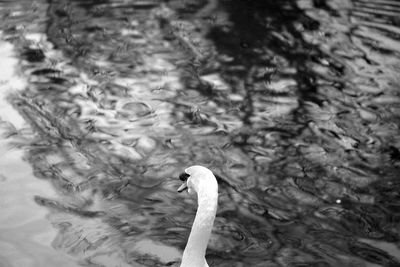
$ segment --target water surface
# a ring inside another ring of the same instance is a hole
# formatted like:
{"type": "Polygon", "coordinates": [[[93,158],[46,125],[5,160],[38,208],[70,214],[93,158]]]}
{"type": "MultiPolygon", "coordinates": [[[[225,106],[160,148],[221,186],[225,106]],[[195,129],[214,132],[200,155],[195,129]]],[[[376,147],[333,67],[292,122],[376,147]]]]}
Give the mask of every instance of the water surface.
{"type": "Polygon", "coordinates": [[[1,94],[0,221],[0,262],[5,266],[178,266],[196,210],[196,200],[184,194],[177,194],[178,174],[188,166],[196,164],[207,166],[220,176],[219,207],[207,253],[209,266],[400,266],[400,184],[399,180],[400,154],[400,75],[400,5],[395,1],[346,1],[342,0],[298,1],[121,1],[2,1],[0,5],[1,94]]]}

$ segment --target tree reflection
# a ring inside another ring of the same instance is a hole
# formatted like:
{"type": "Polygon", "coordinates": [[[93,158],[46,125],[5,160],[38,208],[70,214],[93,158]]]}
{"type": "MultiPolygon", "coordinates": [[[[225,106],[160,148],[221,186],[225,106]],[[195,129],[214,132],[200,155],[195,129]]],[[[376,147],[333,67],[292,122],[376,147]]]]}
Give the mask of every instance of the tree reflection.
{"type": "Polygon", "coordinates": [[[124,3],[113,1],[49,1],[45,32],[47,45],[40,48],[28,43],[14,42],[24,62],[23,69],[29,78],[29,87],[9,99],[31,125],[34,133],[18,133],[37,177],[49,181],[60,194],[56,200],[37,195],[35,202],[51,210],[49,217],[59,232],[53,246],[79,258],[83,265],[106,264],[177,265],[176,259],[162,260],[158,250],[183,249],[190,229],[195,210],[195,199],[183,199],[174,192],[179,181],[171,178],[193,163],[207,165],[215,171],[221,184],[219,210],[215,226],[215,238],[209,245],[208,256],[215,266],[265,266],[290,265],[353,266],[367,261],[388,266],[398,263],[394,256],[372,246],[375,241],[394,242],[398,240],[397,189],[398,158],[395,98],[364,92],[358,81],[371,76],[355,73],[370,67],[365,53],[340,54],[341,42],[350,50],[362,50],[350,41],[351,26],[341,21],[348,18],[326,1],[310,1],[311,7],[300,7],[302,3],[290,1],[170,1],[161,3],[152,1],[124,3]],[[371,107],[379,109],[388,103],[392,113],[380,121],[375,120],[388,113],[377,114],[371,107]],[[345,34],[337,33],[340,23],[345,34]],[[325,16],[314,18],[317,12],[325,16]]]}

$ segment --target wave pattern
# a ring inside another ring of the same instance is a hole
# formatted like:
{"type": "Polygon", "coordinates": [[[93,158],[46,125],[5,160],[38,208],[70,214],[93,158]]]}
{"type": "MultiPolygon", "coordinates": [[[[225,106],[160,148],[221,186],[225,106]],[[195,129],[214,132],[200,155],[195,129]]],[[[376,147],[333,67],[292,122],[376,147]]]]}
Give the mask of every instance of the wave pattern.
{"type": "Polygon", "coordinates": [[[58,232],[51,246],[69,255],[82,266],[176,266],[186,241],[195,211],[195,200],[174,194],[179,180],[173,178],[186,166],[196,163],[209,166],[221,179],[219,209],[207,255],[211,266],[373,266],[399,266],[399,184],[400,150],[399,128],[400,100],[397,88],[399,81],[399,3],[392,1],[227,1],[172,1],[165,3],[150,1],[110,1],[89,4],[85,1],[53,1],[35,6],[29,3],[9,4],[0,13],[3,18],[3,38],[14,45],[20,59],[20,72],[30,84],[24,90],[10,94],[8,99],[30,125],[23,131],[14,130],[12,144],[23,149],[36,177],[49,182],[56,190],[58,197],[37,195],[32,201],[49,209],[48,218],[58,232]],[[33,24],[28,26],[26,9],[33,24]]]}

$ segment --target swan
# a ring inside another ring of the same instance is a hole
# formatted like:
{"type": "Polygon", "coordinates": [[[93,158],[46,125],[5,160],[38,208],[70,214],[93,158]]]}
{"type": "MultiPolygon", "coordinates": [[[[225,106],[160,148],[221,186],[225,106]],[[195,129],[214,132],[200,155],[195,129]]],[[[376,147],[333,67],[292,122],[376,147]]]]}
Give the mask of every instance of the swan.
{"type": "Polygon", "coordinates": [[[213,173],[206,167],[196,165],[188,168],[178,177],[184,182],[176,191],[181,192],[187,189],[189,194],[193,194],[197,193],[198,206],[196,214],[186,246],[184,250],[180,267],[209,267],[205,258],[205,254],[216,215],[218,198],[218,183],[213,173]]]}

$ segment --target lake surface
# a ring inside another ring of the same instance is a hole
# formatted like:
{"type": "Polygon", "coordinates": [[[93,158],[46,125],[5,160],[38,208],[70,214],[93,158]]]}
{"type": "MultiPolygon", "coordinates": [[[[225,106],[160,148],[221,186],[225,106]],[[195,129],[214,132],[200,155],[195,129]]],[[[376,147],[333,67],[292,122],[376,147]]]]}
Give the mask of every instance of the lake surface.
{"type": "Polygon", "coordinates": [[[206,257],[210,266],[400,266],[400,2],[393,0],[308,0],[290,1],[169,0],[40,1],[0,1],[0,267],[76,266],[178,266],[196,211],[196,198],[175,192],[180,184],[178,176],[186,167],[197,164],[206,166],[220,177],[218,211],[206,257]]]}

